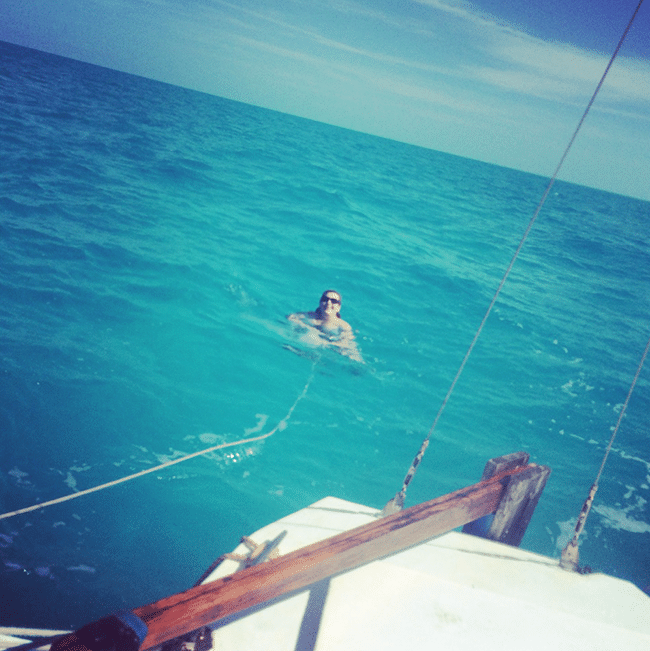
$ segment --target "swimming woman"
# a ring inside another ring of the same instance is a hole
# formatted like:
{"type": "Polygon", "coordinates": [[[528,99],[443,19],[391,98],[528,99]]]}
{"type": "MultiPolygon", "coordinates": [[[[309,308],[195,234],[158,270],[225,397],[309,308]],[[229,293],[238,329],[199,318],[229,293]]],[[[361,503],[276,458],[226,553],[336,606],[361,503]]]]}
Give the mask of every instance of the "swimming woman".
{"type": "Polygon", "coordinates": [[[326,290],[321,297],[316,311],[294,313],[287,316],[289,320],[304,327],[308,330],[317,334],[320,345],[328,345],[338,348],[340,353],[356,361],[364,362],[362,358],[356,344],[352,327],[340,317],[341,295],[333,290],[326,290]]]}

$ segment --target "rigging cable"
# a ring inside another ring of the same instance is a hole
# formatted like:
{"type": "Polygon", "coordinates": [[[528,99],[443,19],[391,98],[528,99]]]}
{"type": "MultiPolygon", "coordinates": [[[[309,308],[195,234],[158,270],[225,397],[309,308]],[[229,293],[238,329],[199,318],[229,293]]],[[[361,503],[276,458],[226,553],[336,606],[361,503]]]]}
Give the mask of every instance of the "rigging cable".
{"type": "Polygon", "coordinates": [[[558,174],[582,126],[633,23],[643,2],[640,0],[621,37],[590,100],[589,101],[559,162],[524,233],[514,254],[504,274],[468,349],[451,384],[429,431],[422,443],[403,481],[402,487],[383,509],[383,516],[402,510],[408,486],[414,475],[425,453],[432,435],[458,381],[499,295],[542,208],[556,180],[558,174]]]}
{"type": "Polygon", "coordinates": [[[279,430],[283,431],[286,427],[287,423],[300,400],[305,396],[315,374],[315,368],[319,358],[313,363],[310,375],[302,390],[284,418],[280,420],[274,428],[268,433],[255,437],[219,444],[200,451],[194,452],[177,459],[171,460],[156,466],[94,487],[45,502],[37,504],[0,515],[0,520],[5,519],[29,512],[41,509],[111,487],[166,468],[171,466],[208,453],[234,446],[261,441],[270,437],[279,430]]]}
{"type": "Polygon", "coordinates": [[[598,483],[602,474],[604,467],[623,418],[632,394],[650,348],[650,337],[647,342],[635,375],[633,379],[623,406],[608,445],[595,480],[584,503],[577,520],[574,535],[561,553],[560,566],[565,569],[570,570],[581,571],[578,565],[578,541],[584,527],[593,502],[594,497],[598,489],[598,483]]]}

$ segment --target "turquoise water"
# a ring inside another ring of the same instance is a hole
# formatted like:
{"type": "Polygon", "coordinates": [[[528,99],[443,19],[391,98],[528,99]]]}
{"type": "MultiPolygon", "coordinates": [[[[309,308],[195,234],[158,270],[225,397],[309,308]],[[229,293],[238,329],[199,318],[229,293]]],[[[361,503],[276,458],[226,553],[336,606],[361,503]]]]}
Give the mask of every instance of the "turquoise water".
{"type": "MultiPolygon", "coordinates": [[[[211,561],[261,525],[329,494],[381,507],[395,494],[444,397],[547,181],[538,177],[309,121],[0,43],[1,262],[0,511],[9,511],[103,483],[185,453],[270,431],[285,418],[287,424],[263,443],[231,448],[65,504],[0,521],[1,624],[74,627],[120,608],[142,605],[191,586],[211,561]],[[286,313],[314,309],[321,292],[329,287],[343,294],[342,316],[353,325],[366,365],[304,345],[288,325],[286,313]],[[286,350],[287,343],[306,352],[304,357],[286,350]]],[[[522,547],[558,556],[596,473],[648,336],[650,305],[650,204],[558,181],[460,379],[407,496],[407,506],[477,481],[488,458],[524,449],[553,472],[522,547]]],[[[650,593],[649,371],[644,369],[606,469],[581,549],[581,563],[631,580],[650,593]]]]}

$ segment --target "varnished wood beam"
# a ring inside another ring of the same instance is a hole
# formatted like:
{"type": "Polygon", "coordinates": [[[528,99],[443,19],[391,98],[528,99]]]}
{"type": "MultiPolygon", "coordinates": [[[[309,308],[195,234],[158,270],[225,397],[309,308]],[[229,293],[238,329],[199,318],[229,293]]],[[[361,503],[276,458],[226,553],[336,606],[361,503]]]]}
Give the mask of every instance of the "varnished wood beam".
{"type": "Polygon", "coordinates": [[[303,589],[316,582],[397,552],[447,532],[495,511],[499,504],[510,477],[515,477],[528,467],[524,466],[509,469],[482,482],[410,508],[292,552],[278,558],[207,584],[197,586],[132,611],[148,625],[148,633],[140,648],[142,651],[259,604],[303,589]]]}

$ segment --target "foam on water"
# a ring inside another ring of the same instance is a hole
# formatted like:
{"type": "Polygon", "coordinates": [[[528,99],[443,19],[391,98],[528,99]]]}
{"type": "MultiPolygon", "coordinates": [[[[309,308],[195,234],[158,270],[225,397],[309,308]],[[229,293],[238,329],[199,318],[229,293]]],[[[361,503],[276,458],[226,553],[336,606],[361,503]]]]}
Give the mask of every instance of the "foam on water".
{"type": "MultiPolygon", "coordinates": [[[[1,260],[0,507],[8,511],[97,485],[210,446],[278,429],[266,441],[219,451],[97,494],[0,523],[3,624],[72,628],[120,608],[138,606],[190,586],[214,558],[234,547],[242,535],[328,494],[380,507],[393,496],[436,413],[546,183],[533,176],[291,117],[8,45],[2,44],[1,153],[5,166],[0,201],[1,260]],[[355,327],[365,366],[298,340],[284,317],[289,312],[312,309],[326,287],[343,294],[342,316],[355,327]]],[[[649,203],[558,182],[506,285],[450,401],[407,496],[409,505],[477,481],[488,458],[524,448],[554,471],[522,545],[540,553],[557,554],[568,536],[597,470],[645,343],[650,300],[649,203]]],[[[644,371],[615,445],[587,529],[581,553],[584,562],[650,589],[648,418],[648,374],[644,371]]]]}

